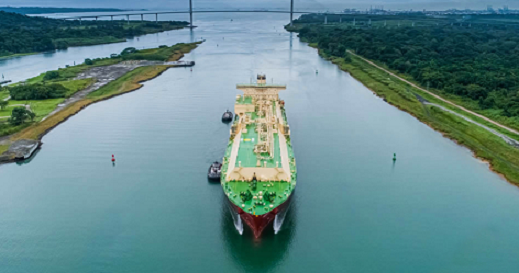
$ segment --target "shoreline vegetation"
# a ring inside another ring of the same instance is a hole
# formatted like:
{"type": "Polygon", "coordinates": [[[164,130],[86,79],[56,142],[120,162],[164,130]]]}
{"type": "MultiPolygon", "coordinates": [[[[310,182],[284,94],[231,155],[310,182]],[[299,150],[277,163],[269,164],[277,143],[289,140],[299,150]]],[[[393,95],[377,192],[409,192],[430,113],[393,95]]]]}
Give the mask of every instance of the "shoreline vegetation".
{"type": "MultiPolygon", "coordinates": [[[[457,114],[476,122],[512,139],[519,140],[519,135],[486,120],[471,114],[453,105],[460,105],[459,100],[454,100],[442,93],[433,92],[436,96],[423,91],[419,84],[409,76],[390,69],[381,63],[354,53],[352,49],[345,48],[345,54],[341,56],[335,56],[326,48],[319,44],[318,39],[308,38],[300,34],[300,39],[318,50],[319,55],[335,64],[342,70],[347,72],[362,83],[376,95],[380,97],[386,102],[412,115],[422,122],[458,144],[471,150],[476,158],[488,163],[490,169],[514,185],[519,186],[519,149],[508,143],[497,135],[484,128],[466,120],[457,114]],[[450,113],[441,108],[448,109],[456,114],[450,113]],[[439,96],[450,103],[437,98],[439,96]]],[[[288,31],[300,32],[304,25],[297,25],[293,27],[286,26],[288,31]]],[[[496,122],[502,123],[478,111],[474,111],[496,122]]],[[[514,129],[518,128],[510,125],[515,122],[504,123],[514,129]]],[[[473,110],[462,103],[460,106],[473,110]]]]}
{"type": "Polygon", "coordinates": [[[46,53],[44,52],[33,52],[31,53],[21,53],[15,54],[4,56],[0,56],[0,60],[3,59],[15,58],[20,57],[33,55],[46,53]]]}
{"type": "MultiPolygon", "coordinates": [[[[201,42],[185,44],[177,44],[170,47],[164,46],[136,51],[134,48],[126,48],[118,58],[108,58],[92,60],[87,59],[84,64],[69,67],[55,71],[49,71],[26,81],[24,85],[20,84],[12,85],[8,88],[12,95],[19,96],[31,96],[32,94],[26,90],[25,86],[39,87],[60,84],[64,86],[75,87],[74,92],[69,90],[64,94],[71,96],[89,88],[95,80],[91,78],[78,79],[78,74],[87,72],[91,69],[108,68],[114,64],[146,62],[152,61],[156,62],[149,65],[133,66],[128,68],[127,72],[110,82],[85,94],[76,101],[74,101],[53,113],[60,103],[64,103],[65,97],[36,100],[29,100],[38,103],[30,104],[30,110],[36,113],[34,120],[28,121],[20,125],[1,125],[13,127],[13,133],[8,130],[9,135],[0,138],[0,162],[4,163],[16,161],[19,157],[14,150],[19,143],[34,143],[41,146],[41,138],[48,132],[89,105],[98,102],[139,89],[143,86],[143,82],[153,79],[175,65],[167,65],[166,61],[177,61],[197,47],[201,42]],[[45,111],[36,112],[32,105],[46,104],[45,111]],[[42,84],[46,75],[53,75],[54,79],[42,84]],[[13,93],[13,90],[19,90],[26,93],[13,93]]],[[[37,95],[47,94],[39,90],[37,95]]],[[[19,104],[18,100],[13,104],[19,104]]]]}
{"type": "Polygon", "coordinates": [[[12,13],[0,11],[0,58],[2,59],[42,53],[65,49],[69,47],[95,45],[124,42],[127,38],[132,38],[147,34],[150,34],[173,30],[181,29],[189,25],[184,21],[132,21],[128,22],[123,20],[107,21],[98,21],[86,20],[82,21],[74,20],[69,21],[39,17],[33,17],[16,13],[12,13]]]}

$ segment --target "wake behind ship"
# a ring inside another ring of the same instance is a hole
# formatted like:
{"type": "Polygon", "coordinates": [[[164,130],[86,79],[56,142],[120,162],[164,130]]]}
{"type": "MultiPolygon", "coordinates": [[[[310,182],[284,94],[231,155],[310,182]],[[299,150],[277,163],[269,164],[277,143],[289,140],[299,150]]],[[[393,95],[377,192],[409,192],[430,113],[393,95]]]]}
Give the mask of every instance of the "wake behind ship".
{"type": "Polygon", "coordinates": [[[266,84],[266,75],[258,75],[256,83],[246,84],[237,84],[237,89],[242,90],[245,94],[236,96],[235,109],[235,118],[232,124],[230,140],[223,161],[221,183],[224,192],[230,202],[232,207],[252,230],[256,239],[260,236],[265,227],[279,214],[287,210],[291,195],[295,189],[297,176],[295,159],[290,139],[290,131],[285,111],[285,104],[278,96],[279,91],[287,89],[285,85],[266,84]]]}

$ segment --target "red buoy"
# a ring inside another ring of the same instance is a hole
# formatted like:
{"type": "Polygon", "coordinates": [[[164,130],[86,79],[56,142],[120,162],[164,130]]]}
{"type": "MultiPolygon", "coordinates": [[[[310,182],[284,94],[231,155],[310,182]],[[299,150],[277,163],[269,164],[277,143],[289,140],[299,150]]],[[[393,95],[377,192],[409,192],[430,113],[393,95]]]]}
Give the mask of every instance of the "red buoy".
{"type": "Polygon", "coordinates": [[[112,153],[112,157],[111,161],[114,162],[115,162],[115,159],[113,154],[112,153]]]}

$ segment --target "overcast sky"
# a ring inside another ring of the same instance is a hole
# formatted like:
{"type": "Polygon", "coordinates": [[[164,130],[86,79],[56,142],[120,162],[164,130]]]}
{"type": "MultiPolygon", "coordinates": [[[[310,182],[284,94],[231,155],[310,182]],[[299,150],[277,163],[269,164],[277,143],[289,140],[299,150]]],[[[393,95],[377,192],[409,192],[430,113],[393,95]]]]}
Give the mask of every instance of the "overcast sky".
{"type": "MultiPolygon", "coordinates": [[[[295,9],[326,10],[326,9],[335,10],[341,10],[345,8],[367,9],[372,5],[384,5],[385,9],[411,9],[420,10],[424,9],[433,10],[443,10],[451,8],[458,8],[485,9],[487,5],[493,5],[496,9],[508,4],[510,9],[519,9],[519,0],[413,0],[310,0],[295,0],[295,9]]],[[[149,9],[163,9],[167,10],[176,9],[188,9],[188,0],[0,0],[0,6],[28,6],[51,7],[101,8],[117,8],[126,9],[130,8],[149,9]]],[[[193,4],[195,9],[220,8],[270,8],[268,7],[282,8],[289,7],[290,0],[193,0],[193,4]]]]}

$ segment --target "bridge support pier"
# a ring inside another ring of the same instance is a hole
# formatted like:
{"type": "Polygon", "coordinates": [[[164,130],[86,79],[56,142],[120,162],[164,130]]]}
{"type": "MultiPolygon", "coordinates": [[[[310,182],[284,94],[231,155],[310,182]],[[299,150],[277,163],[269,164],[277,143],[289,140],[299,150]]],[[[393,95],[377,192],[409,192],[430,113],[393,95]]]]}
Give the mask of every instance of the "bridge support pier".
{"type": "Polygon", "coordinates": [[[141,14],[141,23],[143,20],[143,14],[141,14]]]}
{"type": "Polygon", "coordinates": [[[80,26],[82,24],[82,20],[83,19],[79,18],[80,26]]]}
{"type": "Polygon", "coordinates": [[[193,13],[192,8],[192,0],[189,0],[189,7],[190,21],[190,25],[191,29],[193,27],[193,23],[192,14],[193,13]]]}
{"type": "Polygon", "coordinates": [[[154,14],[156,15],[156,24],[158,21],[158,13],[154,14]]]}
{"type": "Polygon", "coordinates": [[[127,24],[130,24],[130,19],[129,21],[130,16],[128,14],[127,17],[127,24]]]}
{"type": "Polygon", "coordinates": [[[324,24],[327,24],[328,23],[327,16],[325,13],[324,24]]]}
{"type": "Polygon", "coordinates": [[[293,14],[294,0],[291,0],[290,9],[290,26],[293,26],[293,14]]]}
{"type": "Polygon", "coordinates": [[[97,15],[95,18],[96,22],[98,19],[97,15]]]}
{"type": "Polygon", "coordinates": [[[342,15],[340,15],[339,18],[339,23],[342,23],[342,15]]]}
{"type": "Polygon", "coordinates": [[[111,15],[111,21],[113,21],[113,15],[111,15]]]}

